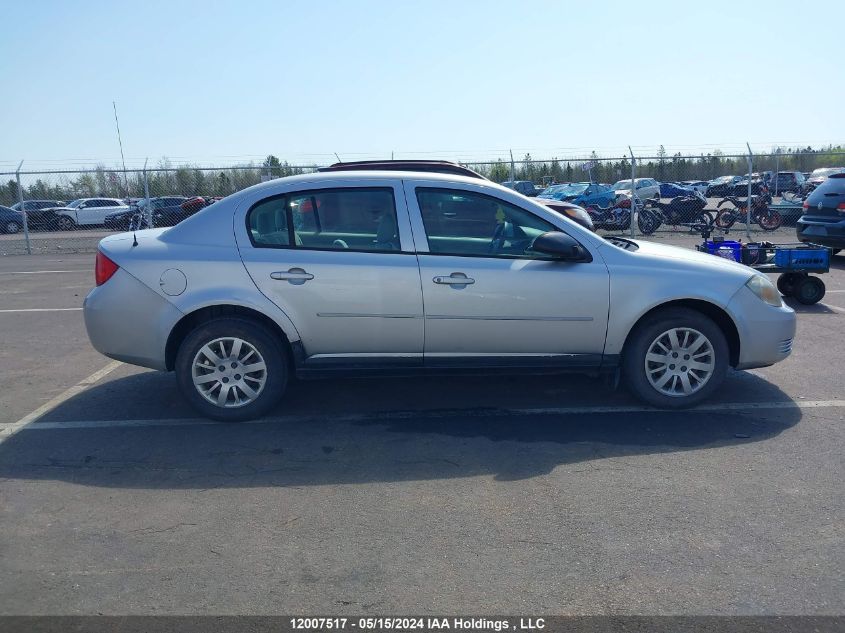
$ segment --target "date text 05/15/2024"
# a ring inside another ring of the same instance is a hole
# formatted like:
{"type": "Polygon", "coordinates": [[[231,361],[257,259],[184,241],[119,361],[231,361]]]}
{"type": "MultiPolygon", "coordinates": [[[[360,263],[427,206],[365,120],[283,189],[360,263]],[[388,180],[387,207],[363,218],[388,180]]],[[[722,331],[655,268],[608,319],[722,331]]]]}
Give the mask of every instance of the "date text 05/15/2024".
{"type": "Polygon", "coordinates": [[[513,630],[528,631],[537,631],[545,628],[545,620],[541,618],[518,618],[514,620],[478,618],[446,617],[368,617],[358,618],[332,617],[295,617],[290,620],[291,628],[295,630],[335,630],[356,629],[368,631],[406,631],[421,630],[493,631],[497,632],[513,630]]]}

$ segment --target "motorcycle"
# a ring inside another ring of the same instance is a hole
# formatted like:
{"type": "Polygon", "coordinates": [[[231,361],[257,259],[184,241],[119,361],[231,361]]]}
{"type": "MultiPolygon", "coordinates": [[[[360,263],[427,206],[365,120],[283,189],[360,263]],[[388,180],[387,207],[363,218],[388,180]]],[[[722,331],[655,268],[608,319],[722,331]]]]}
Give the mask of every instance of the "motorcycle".
{"type": "Polygon", "coordinates": [[[602,207],[595,205],[589,205],[584,207],[593,222],[595,229],[601,228],[611,230],[627,230],[631,224],[631,206],[630,199],[626,198],[621,198],[613,205],[606,207],[602,207]]]}
{"type": "Polygon", "coordinates": [[[707,204],[706,198],[699,194],[694,195],[676,196],[667,203],[662,202],[658,199],[647,200],[638,214],[638,225],[641,232],[646,235],[652,234],[664,223],[676,226],[686,223],[701,224],[710,224],[713,220],[713,216],[704,210],[707,204]]]}
{"type": "MultiPolygon", "coordinates": [[[[751,195],[751,219],[759,225],[764,231],[772,231],[778,229],[783,224],[783,218],[779,212],[768,207],[773,198],[765,187],[760,195],[751,195]]],[[[716,226],[723,229],[729,229],[738,221],[747,219],[749,200],[730,196],[725,198],[718,203],[715,221],[716,226]],[[721,208],[726,204],[733,205],[721,208]]]]}

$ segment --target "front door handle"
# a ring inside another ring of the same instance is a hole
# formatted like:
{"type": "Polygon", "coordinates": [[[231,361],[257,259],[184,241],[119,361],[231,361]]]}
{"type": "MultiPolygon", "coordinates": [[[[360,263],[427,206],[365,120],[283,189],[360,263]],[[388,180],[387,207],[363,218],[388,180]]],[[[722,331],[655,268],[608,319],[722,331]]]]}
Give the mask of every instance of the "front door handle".
{"type": "Polygon", "coordinates": [[[307,273],[303,268],[292,268],[287,271],[279,271],[271,272],[270,277],[275,280],[285,280],[294,285],[300,285],[305,283],[305,282],[314,278],[314,274],[307,273]]]}
{"type": "Polygon", "coordinates": [[[456,286],[464,286],[475,283],[475,280],[466,276],[466,274],[459,272],[455,272],[448,276],[435,276],[432,281],[437,284],[442,284],[456,286]]]}

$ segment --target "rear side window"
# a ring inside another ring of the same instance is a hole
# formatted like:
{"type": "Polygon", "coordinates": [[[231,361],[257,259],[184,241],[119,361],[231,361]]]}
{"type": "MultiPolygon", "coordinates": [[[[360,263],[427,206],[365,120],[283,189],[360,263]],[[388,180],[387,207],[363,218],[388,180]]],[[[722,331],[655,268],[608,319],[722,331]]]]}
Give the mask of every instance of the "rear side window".
{"type": "Polygon", "coordinates": [[[247,217],[248,228],[253,245],[260,247],[304,248],[319,250],[341,250],[387,252],[400,250],[397,216],[392,188],[348,188],[344,189],[325,189],[294,193],[261,201],[251,209],[247,217]]]}

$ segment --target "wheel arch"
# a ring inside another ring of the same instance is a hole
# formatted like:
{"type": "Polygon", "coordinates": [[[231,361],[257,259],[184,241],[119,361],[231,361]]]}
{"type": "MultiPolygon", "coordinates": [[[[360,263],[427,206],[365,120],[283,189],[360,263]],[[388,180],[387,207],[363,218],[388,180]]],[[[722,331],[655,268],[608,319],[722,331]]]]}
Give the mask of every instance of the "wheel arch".
{"type": "Polygon", "coordinates": [[[279,337],[280,341],[287,351],[287,357],[293,364],[301,357],[299,340],[292,341],[280,324],[265,314],[255,309],[239,305],[229,304],[216,304],[199,308],[184,315],[172,328],[165,346],[165,359],[166,369],[170,372],[174,369],[176,357],[182,343],[191,331],[200,325],[218,318],[231,317],[237,317],[256,322],[264,326],[279,337]]]}
{"type": "Polygon", "coordinates": [[[740,340],[738,328],[729,313],[719,306],[706,300],[688,298],[669,301],[656,305],[644,313],[627,332],[622,351],[623,356],[633,333],[637,330],[639,326],[656,313],[671,308],[687,308],[698,312],[711,319],[718,326],[725,336],[729,349],[729,366],[734,367],[739,363],[740,353],[740,340]]]}

